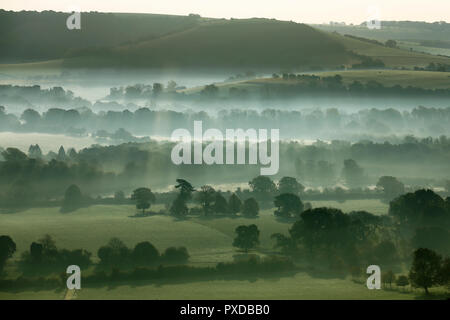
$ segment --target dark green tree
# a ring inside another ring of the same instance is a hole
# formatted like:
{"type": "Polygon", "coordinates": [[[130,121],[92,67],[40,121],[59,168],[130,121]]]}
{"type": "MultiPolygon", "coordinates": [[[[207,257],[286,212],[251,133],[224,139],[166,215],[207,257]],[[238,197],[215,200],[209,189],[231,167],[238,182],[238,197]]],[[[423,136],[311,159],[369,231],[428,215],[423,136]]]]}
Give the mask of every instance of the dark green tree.
{"type": "Polygon", "coordinates": [[[236,236],[233,242],[233,246],[242,249],[246,252],[250,249],[255,248],[259,243],[259,236],[260,232],[255,224],[246,226],[244,225],[238,226],[235,230],[236,236]]]}
{"type": "Polygon", "coordinates": [[[305,187],[298,182],[296,178],[286,176],[282,178],[281,178],[278,183],[278,192],[281,194],[286,193],[290,193],[296,195],[302,194],[305,188],[305,187]]]}
{"type": "Polygon", "coordinates": [[[77,185],[73,184],[67,188],[67,189],[65,193],[63,203],[62,210],[65,211],[75,210],[83,205],[83,197],[80,189],[77,185]]]}
{"type": "Polygon", "coordinates": [[[133,193],[131,197],[132,200],[136,201],[136,207],[138,210],[142,210],[142,213],[144,213],[146,209],[150,208],[151,204],[155,202],[155,197],[151,190],[148,188],[143,188],[143,187],[137,189],[133,191],[133,193]]]}
{"type": "Polygon", "coordinates": [[[414,257],[411,269],[410,268],[409,277],[411,282],[414,286],[423,288],[426,294],[429,295],[429,288],[439,284],[441,268],[442,257],[435,252],[429,249],[423,248],[418,248],[414,253],[414,257]]]}
{"type": "Polygon", "coordinates": [[[303,203],[297,195],[290,193],[284,193],[275,197],[274,204],[277,209],[274,213],[277,216],[288,218],[288,217],[297,216],[303,211],[303,203]]]}
{"type": "Polygon", "coordinates": [[[256,217],[259,213],[259,206],[257,201],[253,198],[249,198],[245,200],[242,209],[242,214],[247,217],[256,217]]]}
{"type": "Polygon", "coordinates": [[[135,264],[140,265],[152,265],[158,262],[159,256],[159,251],[150,242],[146,241],[144,242],[137,243],[133,250],[131,254],[132,259],[135,264]]]}
{"type": "Polygon", "coordinates": [[[214,212],[218,214],[225,214],[229,212],[228,209],[228,204],[225,198],[220,192],[216,192],[215,197],[213,208],[214,212]]]}
{"type": "Polygon", "coordinates": [[[383,176],[379,178],[379,179],[376,186],[379,188],[383,189],[385,198],[390,200],[395,198],[399,196],[405,192],[404,184],[399,181],[394,177],[390,176],[383,176]]]}
{"type": "Polygon", "coordinates": [[[7,260],[12,257],[16,250],[16,245],[13,240],[9,236],[5,235],[1,235],[3,236],[0,236],[0,273],[4,271],[3,270],[7,260]]]}
{"type": "Polygon", "coordinates": [[[259,176],[249,181],[249,185],[252,190],[252,191],[261,196],[272,196],[275,194],[276,190],[276,186],[274,182],[267,176],[259,176]]]}
{"type": "Polygon", "coordinates": [[[241,211],[242,206],[242,202],[238,196],[234,193],[230,196],[228,203],[229,211],[230,213],[235,215],[241,211]]]}
{"type": "Polygon", "coordinates": [[[200,191],[198,191],[197,200],[199,202],[203,209],[204,215],[209,215],[211,211],[211,207],[214,201],[216,191],[210,186],[205,185],[201,187],[200,191]]]}

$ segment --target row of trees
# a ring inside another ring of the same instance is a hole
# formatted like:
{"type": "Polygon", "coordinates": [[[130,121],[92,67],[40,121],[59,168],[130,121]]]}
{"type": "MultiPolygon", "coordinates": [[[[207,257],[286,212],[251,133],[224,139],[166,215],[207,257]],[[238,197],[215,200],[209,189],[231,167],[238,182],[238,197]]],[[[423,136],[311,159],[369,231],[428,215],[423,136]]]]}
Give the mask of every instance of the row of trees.
{"type": "MultiPolygon", "coordinates": [[[[112,238],[108,243],[98,249],[97,255],[100,260],[98,267],[102,268],[119,267],[138,267],[179,264],[186,264],[189,258],[189,254],[186,248],[182,246],[178,247],[170,247],[160,253],[154,245],[147,241],[137,243],[134,248],[127,247],[124,242],[117,238],[112,238]]],[[[84,249],[78,249],[70,250],[57,248],[55,241],[50,235],[47,235],[35,242],[32,242],[28,251],[23,252],[18,263],[20,270],[28,274],[39,274],[47,272],[51,273],[57,271],[65,270],[66,267],[74,264],[83,269],[88,267],[93,264],[92,257],[92,253],[84,249]]],[[[0,273],[2,273],[8,259],[10,259],[16,251],[16,244],[9,236],[5,235],[0,236],[0,273]]]]}
{"type": "MultiPolygon", "coordinates": [[[[364,129],[365,134],[377,137],[381,135],[389,139],[393,138],[388,136],[412,134],[437,136],[450,133],[446,129],[450,113],[448,107],[438,108],[420,106],[411,110],[405,111],[398,108],[387,108],[383,109],[371,108],[345,113],[335,108],[325,107],[308,111],[286,110],[268,108],[261,110],[238,110],[231,107],[227,109],[218,110],[214,115],[204,111],[195,111],[187,112],[168,110],[156,110],[136,105],[104,104],[93,105],[95,109],[81,108],[66,110],[62,108],[51,108],[43,112],[28,107],[20,116],[7,112],[6,107],[0,106],[0,130],[18,132],[64,133],[77,136],[84,135],[89,133],[111,137],[127,138],[132,141],[137,139],[132,136],[153,135],[169,136],[174,130],[180,128],[191,128],[194,120],[202,120],[205,126],[223,130],[227,128],[249,128],[253,127],[274,128],[283,128],[280,133],[282,138],[317,137],[324,139],[334,139],[337,131],[341,138],[351,137],[364,129]],[[123,130],[131,134],[127,136],[118,131],[123,130]],[[165,122],[165,126],[158,126],[160,122],[165,122]]],[[[231,96],[242,96],[243,89],[235,88],[229,92],[231,96]]],[[[14,108],[17,113],[17,108],[10,104],[9,108],[14,108]]]]}

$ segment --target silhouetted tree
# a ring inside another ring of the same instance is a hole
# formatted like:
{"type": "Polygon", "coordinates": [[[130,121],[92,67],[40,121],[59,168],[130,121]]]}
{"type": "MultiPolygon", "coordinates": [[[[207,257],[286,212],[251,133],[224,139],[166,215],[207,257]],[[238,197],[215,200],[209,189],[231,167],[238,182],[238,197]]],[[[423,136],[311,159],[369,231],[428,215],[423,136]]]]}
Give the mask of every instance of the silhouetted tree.
{"type": "Polygon", "coordinates": [[[233,246],[242,249],[246,252],[250,249],[256,247],[259,243],[259,236],[260,232],[255,224],[246,226],[244,225],[239,226],[235,229],[236,237],[233,242],[233,246]]]}
{"type": "Polygon", "coordinates": [[[197,199],[203,209],[204,215],[208,215],[209,214],[211,210],[211,206],[214,201],[216,191],[210,186],[205,185],[201,187],[200,191],[198,191],[197,199]]]}
{"type": "Polygon", "coordinates": [[[351,186],[357,186],[361,184],[363,182],[364,178],[364,170],[357,164],[355,160],[351,159],[346,159],[348,160],[344,160],[344,169],[343,167],[342,175],[346,182],[351,186]]]}
{"type": "Polygon", "coordinates": [[[152,265],[154,264],[158,261],[159,257],[159,252],[150,242],[147,241],[136,244],[131,254],[132,259],[135,264],[140,265],[152,265]]]}
{"type": "Polygon", "coordinates": [[[278,209],[274,212],[276,216],[285,217],[298,216],[303,210],[303,203],[297,195],[290,193],[284,193],[275,197],[274,204],[278,209]]]}
{"type": "Polygon", "coordinates": [[[274,182],[267,176],[259,176],[249,181],[249,186],[251,187],[252,191],[261,196],[267,197],[268,196],[273,196],[276,191],[276,186],[274,182]]]}
{"type": "Polygon", "coordinates": [[[10,237],[6,235],[2,235],[1,237],[0,235],[0,274],[2,273],[7,260],[12,257],[16,250],[16,245],[12,239],[10,237]]]}
{"type": "Polygon", "coordinates": [[[227,202],[225,198],[220,192],[216,192],[215,197],[213,208],[214,212],[220,214],[224,214],[228,213],[228,206],[227,202]]]}
{"type": "Polygon", "coordinates": [[[171,264],[186,264],[189,258],[190,257],[186,248],[184,247],[177,247],[179,248],[173,247],[168,247],[164,252],[161,257],[163,261],[163,262],[171,264]]]}
{"type": "Polygon", "coordinates": [[[229,211],[230,213],[235,215],[241,211],[242,203],[242,202],[238,196],[234,193],[230,196],[228,203],[229,211]]]}
{"type": "Polygon", "coordinates": [[[404,287],[409,285],[409,281],[407,276],[403,275],[401,275],[397,278],[396,283],[396,285],[400,287],[404,288],[404,287]]]}
{"type": "Polygon", "coordinates": [[[242,214],[247,217],[256,217],[259,213],[259,206],[257,202],[254,198],[249,198],[245,200],[242,209],[242,214]]]}
{"type": "Polygon", "coordinates": [[[135,190],[134,190],[132,195],[131,198],[132,200],[136,201],[136,207],[138,210],[142,210],[142,213],[144,213],[146,209],[150,208],[151,204],[155,202],[155,197],[151,190],[148,188],[139,188],[135,190]]]}
{"type": "Polygon", "coordinates": [[[383,189],[385,197],[386,198],[390,200],[404,193],[405,191],[404,184],[399,181],[394,177],[390,176],[383,176],[379,178],[379,179],[376,186],[383,189]]]}
{"type": "Polygon", "coordinates": [[[83,205],[83,197],[80,189],[77,185],[73,184],[74,185],[69,186],[66,191],[64,197],[62,209],[64,211],[74,210],[78,208],[83,205]]]}
{"type": "Polygon", "coordinates": [[[433,286],[439,283],[439,280],[441,268],[442,257],[433,251],[429,249],[423,248],[418,248],[414,253],[414,259],[410,270],[409,277],[413,285],[420,287],[424,289],[426,294],[430,294],[429,293],[428,289],[433,286]]]}
{"type": "Polygon", "coordinates": [[[280,194],[286,193],[290,193],[296,195],[302,194],[305,188],[305,187],[298,182],[296,178],[286,176],[286,177],[281,178],[278,183],[278,190],[280,194]]]}

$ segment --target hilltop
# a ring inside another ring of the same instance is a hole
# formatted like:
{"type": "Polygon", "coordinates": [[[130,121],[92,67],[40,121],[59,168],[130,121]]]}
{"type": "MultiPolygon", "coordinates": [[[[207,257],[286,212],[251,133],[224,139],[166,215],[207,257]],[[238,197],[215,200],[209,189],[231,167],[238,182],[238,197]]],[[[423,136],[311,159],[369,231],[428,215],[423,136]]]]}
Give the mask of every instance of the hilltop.
{"type": "Polygon", "coordinates": [[[183,16],[142,14],[96,13],[98,12],[82,13],[82,30],[67,30],[64,23],[69,14],[49,11],[41,12],[9,12],[0,10],[0,44],[2,48],[0,59],[3,63],[32,62],[59,60],[58,67],[69,68],[160,68],[181,70],[187,68],[198,69],[283,70],[313,70],[343,68],[358,63],[368,58],[381,60],[387,67],[403,67],[424,66],[432,62],[450,64],[450,58],[436,56],[403,50],[344,36],[339,34],[325,31],[304,24],[270,19],[215,19],[203,18],[196,15],[183,16]]]}

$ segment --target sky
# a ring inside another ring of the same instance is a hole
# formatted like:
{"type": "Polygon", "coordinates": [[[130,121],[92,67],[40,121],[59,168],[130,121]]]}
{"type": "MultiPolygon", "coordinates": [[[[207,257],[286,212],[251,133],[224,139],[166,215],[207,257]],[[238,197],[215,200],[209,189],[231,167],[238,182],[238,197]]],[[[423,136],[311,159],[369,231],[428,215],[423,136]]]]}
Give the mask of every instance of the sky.
{"type": "Polygon", "coordinates": [[[256,17],[273,18],[281,20],[289,20],[306,23],[327,23],[331,21],[359,24],[369,19],[386,20],[402,20],[434,22],[439,21],[450,21],[450,0],[311,0],[307,1],[297,0],[225,0],[221,1],[215,0],[160,0],[156,1],[148,0],[41,0],[37,1],[23,0],[1,0],[0,8],[6,10],[37,10],[71,11],[76,8],[81,11],[158,13],[165,14],[186,15],[190,13],[197,13],[204,17],[225,18],[247,18],[256,17]]]}

